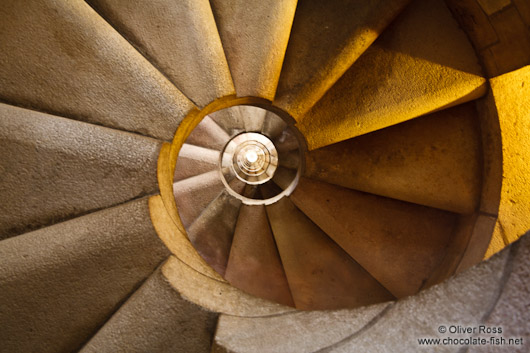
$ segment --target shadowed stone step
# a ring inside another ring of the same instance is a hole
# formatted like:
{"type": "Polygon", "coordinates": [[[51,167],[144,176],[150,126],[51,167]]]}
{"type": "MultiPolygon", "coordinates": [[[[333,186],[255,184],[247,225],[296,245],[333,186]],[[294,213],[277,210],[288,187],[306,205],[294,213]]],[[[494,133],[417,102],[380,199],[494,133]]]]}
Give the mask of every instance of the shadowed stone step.
{"type": "Polygon", "coordinates": [[[3,104],[0,104],[0,178],[2,185],[0,191],[0,239],[18,234],[72,217],[86,212],[111,206],[153,192],[157,191],[156,172],[156,161],[160,146],[160,141],[138,135],[50,115],[3,104]]]}
{"type": "Polygon", "coordinates": [[[245,130],[245,123],[241,114],[240,110],[236,107],[232,107],[230,108],[224,109],[214,112],[209,115],[210,118],[227,132],[230,137],[232,137],[237,134],[245,130]]]}
{"type": "Polygon", "coordinates": [[[317,0],[299,0],[297,9],[276,95],[275,103],[298,119],[315,104],[369,46],[410,0],[378,0],[374,1],[344,0],[321,1],[317,0]]]}
{"type": "Polygon", "coordinates": [[[238,96],[255,96],[272,100],[275,94],[294,15],[297,2],[296,0],[275,0],[271,1],[249,0],[211,0],[212,8],[238,96]]]}
{"type": "MultiPolygon", "coordinates": [[[[242,202],[228,194],[227,191],[223,191],[216,199],[212,201],[199,217],[195,220],[188,230],[188,236],[190,240],[199,253],[219,274],[224,275],[229,255],[240,206],[242,202]]],[[[243,189],[235,190],[240,193],[243,189]]]]}
{"type": "Polygon", "coordinates": [[[240,113],[243,119],[246,132],[261,132],[264,122],[264,120],[268,112],[267,110],[258,107],[241,105],[239,107],[240,113]]]}
{"type": "Polygon", "coordinates": [[[255,206],[243,205],[240,210],[231,248],[226,272],[224,277],[233,285],[251,294],[286,305],[294,306],[293,301],[274,239],[267,217],[265,207],[261,205],[255,206]]]}
{"type": "Polygon", "coordinates": [[[186,143],[211,149],[221,151],[230,138],[226,131],[222,128],[216,123],[208,116],[205,116],[201,121],[195,128],[191,133],[186,140],[186,143]]]}
{"type": "Polygon", "coordinates": [[[136,2],[117,0],[87,0],[101,14],[123,35],[129,40],[173,82],[188,98],[202,108],[215,99],[235,93],[230,73],[216,25],[208,0],[189,0],[179,1],[161,0],[136,2]]]}
{"type": "Polygon", "coordinates": [[[262,134],[266,135],[272,140],[276,139],[286,129],[287,125],[284,120],[280,118],[275,114],[271,112],[267,112],[262,129],[262,134]]]}
{"type": "Polygon", "coordinates": [[[376,196],[308,179],[302,178],[294,192],[290,197],[296,206],[302,211],[376,279],[396,297],[402,297],[416,293],[426,281],[445,255],[445,250],[454,236],[455,215],[435,209],[376,196]]]}
{"type": "Polygon", "coordinates": [[[120,304],[169,254],[152,227],[146,199],[141,199],[19,236],[0,242],[0,321],[2,325],[0,332],[2,351],[11,352],[53,352],[76,351],[113,313],[120,304]]]}
{"type": "Polygon", "coordinates": [[[182,180],[173,184],[175,199],[179,215],[184,227],[190,226],[208,206],[222,191],[224,187],[220,177],[219,171],[213,169],[213,171],[193,177],[182,180]]]}
{"type": "Polygon", "coordinates": [[[8,0],[0,9],[2,40],[0,46],[0,98],[9,102],[68,117],[169,140],[172,138],[178,123],[195,106],[104,20],[82,0],[52,2],[43,0],[24,2],[8,0]]]}
{"type": "Polygon", "coordinates": [[[82,353],[123,352],[191,352],[209,352],[212,339],[214,333],[218,315],[186,300],[171,286],[161,272],[157,270],[145,282],[81,350],[82,353]]]}
{"type": "Polygon", "coordinates": [[[276,203],[267,207],[268,216],[296,307],[303,310],[320,309],[333,309],[366,305],[393,299],[391,294],[298,209],[294,205],[289,199],[284,197],[276,203]]]}
{"type": "Polygon", "coordinates": [[[372,133],[312,151],[306,154],[306,176],[312,178],[349,188],[397,199],[455,212],[468,214],[474,212],[478,205],[481,189],[481,146],[477,114],[473,102],[439,112],[372,133]]]}
{"type": "Polygon", "coordinates": [[[209,172],[218,168],[220,155],[218,151],[185,143],[180,150],[179,153],[175,170],[174,180],[177,181],[192,177],[209,172]]]}
{"type": "Polygon", "coordinates": [[[374,131],[405,121],[442,108],[478,98],[485,93],[486,87],[482,72],[473,48],[442,0],[415,0],[406,9],[306,115],[299,120],[299,128],[306,137],[310,150],[374,131]]]}

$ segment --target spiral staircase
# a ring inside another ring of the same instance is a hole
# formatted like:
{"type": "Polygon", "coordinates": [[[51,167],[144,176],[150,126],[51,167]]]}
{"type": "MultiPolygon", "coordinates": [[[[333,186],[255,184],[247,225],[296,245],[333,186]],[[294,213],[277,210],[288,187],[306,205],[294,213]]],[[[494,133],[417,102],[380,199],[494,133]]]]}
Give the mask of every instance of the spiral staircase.
{"type": "MultiPolygon", "coordinates": [[[[251,319],[295,317],[303,310],[324,317],[351,309],[412,296],[466,269],[506,244],[494,246],[502,183],[502,138],[487,78],[522,67],[499,68],[477,51],[476,37],[461,30],[458,13],[464,5],[440,0],[317,1],[167,0],[146,1],[104,0],[4,0],[0,9],[0,137],[2,159],[0,169],[0,352],[174,352],[233,351],[211,341],[223,329],[217,317],[243,318],[247,329],[252,330],[251,319]]],[[[262,351],[267,342],[256,342],[251,351],[262,351]]]]}

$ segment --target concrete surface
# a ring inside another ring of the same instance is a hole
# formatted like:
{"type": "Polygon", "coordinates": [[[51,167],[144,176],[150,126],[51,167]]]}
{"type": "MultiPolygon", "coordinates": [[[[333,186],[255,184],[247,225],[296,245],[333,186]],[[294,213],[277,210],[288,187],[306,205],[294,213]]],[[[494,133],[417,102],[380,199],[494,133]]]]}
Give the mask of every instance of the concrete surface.
{"type": "Polygon", "coordinates": [[[310,150],[374,131],[411,119],[436,110],[478,98],[486,92],[486,83],[473,48],[442,0],[415,0],[403,12],[305,116],[297,118],[299,122],[299,128],[306,138],[310,150]]]}
{"type": "Polygon", "coordinates": [[[224,96],[235,94],[234,87],[217,28],[208,0],[188,0],[175,2],[167,0],[145,1],[135,2],[119,0],[89,0],[88,2],[126,38],[130,41],[174,83],[177,88],[199,107],[203,107],[214,100],[224,96]]]}
{"type": "Polygon", "coordinates": [[[80,348],[115,311],[121,304],[151,273],[169,253],[154,231],[149,218],[147,199],[144,198],[12,238],[0,242],[0,331],[0,352],[70,352],[80,348]]]}
{"type": "Polygon", "coordinates": [[[0,191],[0,239],[12,236],[65,220],[82,214],[114,205],[152,193],[157,192],[156,163],[160,142],[151,138],[11,106],[0,103],[0,179],[2,185],[0,191]]]}
{"type": "Polygon", "coordinates": [[[299,1],[283,66],[275,100],[275,104],[288,112],[296,119],[302,117],[346,71],[372,43],[377,37],[411,0],[384,0],[368,1],[345,0],[309,1],[299,1]]]}
{"type": "Polygon", "coordinates": [[[160,352],[205,353],[210,352],[210,347],[216,324],[218,314],[209,311],[182,298],[170,285],[158,269],[145,282],[124,304],[83,348],[80,352],[84,353],[95,352],[99,353],[106,352],[149,352],[153,353],[160,352]]]}

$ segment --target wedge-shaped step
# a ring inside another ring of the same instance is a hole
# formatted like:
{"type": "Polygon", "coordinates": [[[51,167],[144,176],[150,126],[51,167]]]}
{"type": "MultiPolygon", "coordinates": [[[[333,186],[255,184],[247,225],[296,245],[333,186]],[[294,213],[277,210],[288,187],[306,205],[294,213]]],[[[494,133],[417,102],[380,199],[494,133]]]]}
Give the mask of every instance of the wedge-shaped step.
{"type": "Polygon", "coordinates": [[[101,14],[123,35],[134,44],[191,100],[201,107],[206,105],[215,99],[235,93],[230,73],[216,25],[208,0],[191,0],[177,1],[163,0],[136,2],[116,0],[89,0],[88,2],[101,14]]]}
{"type": "Polygon", "coordinates": [[[334,0],[330,1],[308,0],[300,0],[298,5],[278,87],[275,103],[287,111],[296,118],[300,117],[315,104],[369,46],[410,0],[381,0],[373,1],[351,0],[334,0]]]}
{"type": "Polygon", "coordinates": [[[230,135],[228,136],[233,136],[245,130],[245,123],[239,109],[236,106],[231,108],[225,109],[214,112],[209,115],[209,117],[226,131],[230,135]]]}
{"type": "MultiPolygon", "coordinates": [[[[209,265],[213,267],[219,274],[224,275],[226,268],[233,236],[241,202],[227,193],[227,191],[223,191],[203,212],[188,229],[188,236],[190,240],[199,253],[209,265]]],[[[238,192],[242,192],[241,188],[238,192]]]]}
{"type": "Polygon", "coordinates": [[[155,233],[149,218],[147,199],[141,199],[19,236],[0,242],[0,313],[2,350],[8,352],[64,352],[77,351],[113,313],[121,302],[170,254],[155,233]]]}
{"type": "Polygon", "coordinates": [[[230,138],[226,131],[222,128],[216,123],[208,116],[205,116],[201,121],[191,133],[187,139],[186,138],[186,143],[211,149],[221,151],[230,138]]]}
{"type": "Polygon", "coordinates": [[[454,105],[480,97],[486,90],[485,79],[481,77],[481,69],[472,47],[463,31],[461,30],[442,0],[417,0],[412,3],[326,94],[300,121],[299,128],[306,137],[310,150],[357,136],[402,122],[450,105],[454,105]]]}
{"type": "Polygon", "coordinates": [[[179,91],[118,33],[82,0],[52,2],[44,0],[24,2],[10,0],[0,8],[2,40],[0,46],[0,96],[2,100],[60,115],[165,139],[171,140],[179,121],[195,106],[179,91]]]}
{"type": "Polygon", "coordinates": [[[292,298],[279,255],[268,221],[265,207],[261,205],[257,206],[242,205],[240,211],[234,235],[225,277],[231,284],[251,294],[286,305],[294,306],[292,298]]]}
{"type": "Polygon", "coordinates": [[[0,103],[0,178],[2,186],[0,192],[0,239],[15,235],[90,211],[115,205],[157,190],[156,175],[156,163],[160,142],[156,140],[138,135],[6,105],[0,103]]]}
{"type": "Polygon", "coordinates": [[[211,4],[238,96],[255,96],[272,100],[275,94],[296,7],[297,0],[275,0],[271,1],[249,0],[212,0],[211,4]]]}
{"type": "Polygon", "coordinates": [[[262,129],[262,134],[267,136],[272,140],[280,136],[282,132],[286,129],[287,125],[284,120],[283,120],[273,113],[271,112],[267,112],[262,129]]]}
{"type": "Polygon", "coordinates": [[[419,290],[445,255],[445,250],[452,239],[456,216],[448,212],[385,198],[339,187],[334,185],[302,178],[291,197],[295,205],[301,210],[397,298],[414,294],[419,290]]]}
{"type": "Polygon", "coordinates": [[[186,179],[173,184],[174,194],[177,207],[184,228],[190,226],[208,206],[223,190],[224,186],[220,178],[219,171],[215,170],[210,172],[186,179]]]}
{"type": "Polygon", "coordinates": [[[389,128],[309,152],[306,159],[306,176],[349,188],[460,213],[471,213],[476,209],[480,197],[481,177],[481,145],[476,111],[473,103],[469,103],[394,126],[389,128]]]}
{"type": "Polygon", "coordinates": [[[267,110],[252,106],[247,106],[243,105],[239,107],[240,113],[243,119],[246,132],[261,132],[264,122],[264,120],[268,112],[267,110]]]}
{"type": "Polygon", "coordinates": [[[169,283],[160,270],[157,270],[111,318],[81,350],[82,353],[125,352],[150,352],[154,353],[177,352],[209,352],[212,339],[215,329],[218,314],[209,311],[183,298],[179,294],[169,283]]]}
{"type": "Polygon", "coordinates": [[[207,148],[197,146],[185,143],[180,149],[175,170],[174,179],[176,181],[181,180],[209,172],[218,168],[220,155],[218,151],[207,148]]]}
{"type": "Polygon", "coordinates": [[[284,197],[276,203],[266,207],[270,222],[295,304],[298,309],[334,309],[367,305],[394,299],[391,294],[296,207],[289,199],[284,197]]]}

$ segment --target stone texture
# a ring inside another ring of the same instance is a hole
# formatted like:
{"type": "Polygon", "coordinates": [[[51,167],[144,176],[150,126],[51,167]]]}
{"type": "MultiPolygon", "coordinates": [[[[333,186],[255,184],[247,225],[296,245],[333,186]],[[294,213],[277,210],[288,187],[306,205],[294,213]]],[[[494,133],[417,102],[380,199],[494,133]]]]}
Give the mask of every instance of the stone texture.
{"type": "Polygon", "coordinates": [[[119,0],[89,0],[88,2],[122,34],[129,40],[175,84],[188,98],[199,106],[204,107],[215,99],[235,93],[230,73],[211,8],[208,0],[192,0],[180,1],[160,0],[144,2],[135,2],[119,0]]]}
{"type": "Polygon", "coordinates": [[[361,306],[386,301],[394,298],[390,293],[308,218],[288,199],[284,197],[277,203],[267,206],[267,213],[295,304],[298,309],[309,310],[322,310],[361,306]]]}
{"type": "Polygon", "coordinates": [[[287,126],[286,122],[275,114],[271,112],[267,112],[263,125],[262,130],[262,134],[266,135],[272,140],[276,138],[281,135],[281,133],[285,130],[287,126]]]}
{"type": "Polygon", "coordinates": [[[510,256],[509,251],[504,251],[494,257],[491,261],[483,263],[457,276],[450,280],[426,290],[415,296],[399,301],[378,320],[368,327],[345,340],[329,347],[325,352],[414,352],[418,351],[455,352],[463,347],[454,345],[420,346],[418,342],[419,338],[469,338],[471,334],[461,334],[439,333],[438,329],[441,324],[448,328],[452,325],[466,327],[477,326],[483,322],[483,318],[495,304],[504,280],[505,268],[510,256]]]}
{"type": "Polygon", "coordinates": [[[82,353],[97,352],[153,352],[174,352],[193,353],[210,352],[210,347],[216,324],[218,315],[184,299],[173,289],[159,270],[148,278],[145,282],[81,350],[82,353]]]}
{"type": "Polygon", "coordinates": [[[344,73],[371,44],[390,22],[394,19],[410,0],[379,0],[375,1],[339,0],[329,0],[324,2],[316,0],[298,1],[295,18],[282,70],[277,94],[275,98],[275,104],[288,112],[296,119],[304,115],[344,73]]]}
{"type": "Polygon", "coordinates": [[[124,39],[82,0],[52,1],[39,0],[28,2],[10,0],[3,3],[0,11],[2,40],[0,44],[0,98],[5,101],[72,118],[170,140],[179,123],[194,105],[124,39]]]}
{"type": "Polygon", "coordinates": [[[410,202],[460,213],[472,214],[478,207],[481,191],[481,148],[480,131],[477,114],[473,103],[468,103],[365,135],[306,153],[306,176],[312,178],[349,188],[410,202]]]}
{"type": "Polygon", "coordinates": [[[298,312],[269,317],[257,318],[244,318],[225,315],[220,316],[216,332],[214,345],[230,352],[242,352],[254,353],[259,346],[259,351],[265,353],[300,353],[304,352],[312,353],[342,340],[355,333],[377,317],[389,304],[379,304],[353,310],[319,311],[298,312]]]}
{"type": "Polygon", "coordinates": [[[212,113],[208,116],[211,118],[220,126],[232,137],[237,134],[245,130],[245,123],[238,107],[231,107],[229,108],[223,109],[212,113]]]}
{"type": "Polygon", "coordinates": [[[19,236],[0,242],[0,323],[0,352],[69,352],[78,349],[113,313],[124,299],[170,254],[157,236],[148,217],[147,199],[141,199],[19,236]]]}
{"type": "Polygon", "coordinates": [[[264,109],[258,107],[242,105],[238,107],[241,115],[244,121],[245,131],[250,132],[261,132],[265,117],[268,111],[264,109]]]}
{"type": "Polygon", "coordinates": [[[257,206],[242,205],[239,214],[235,230],[226,271],[224,277],[233,285],[253,295],[286,305],[295,306],[293,301],[282,264],[267,217],[265,207],[261,205],[257,206]]]}
{"type": "Polygon", "coordinates": [[[455,222],[455,216],[447,212],[363,193],[325,183],[302,178],[290,198],[298,208],[302,211],[332,239],[397,298],[415,294],[427,280],[439,264],[445,254],[447,246],[454,238],[453,230],[455,222]]]}
{"type": "Polygon", "coordinates": [[[405,10],[304,117],[298,117],[299,128],[306,138],[310,150],[361,135],[411,119],[436,110],[477,98],[485,93],[486,87],[475,53],[464,32],[461,30],[442,0],[415,0],[405,10]]]}
{"type": "Polygon", "coordinates": [[[238,97],[251,96],[260,97],[272,100],[275,94],[294,15],[297,4],[297,0],[276,0],[272,1],[248,0],[212,0],[211,4],[235,86],[238,97]]]}
{"type": "Polygon", "coordinates": [[[219,151],[221,151],[230,138],[224,129],[223,129],[208,116],[205,116],[201,121],[190,134],[185,143],[203,147],[219,151]]]}
{"type": "Polygon", "coordinates": [[[179,153],[175,169],[174,177],[174,181],[179,181],[213,171],[218,169],[219,159],[220,155],[219,151],[214,150],[185,143],[180,150],[179,153]]]}
{"type": "Polygon", "coordinates": [[[0,239],[15,235],[76,216],[81,214],[114,205],[157,191],[156,164],[160,141],[138,135],[50,115],[3,104],[0,104],[0,178],[2,186],[0,192],[0,239]]]}

